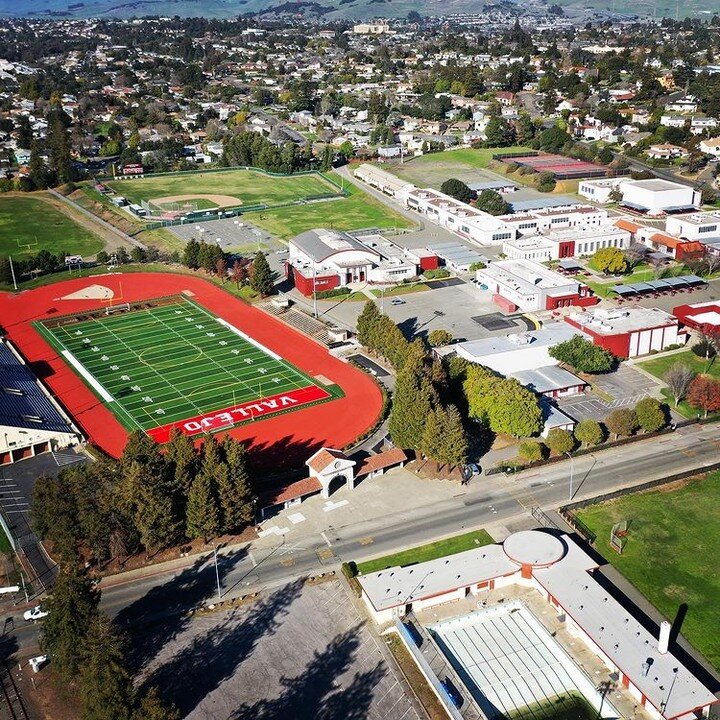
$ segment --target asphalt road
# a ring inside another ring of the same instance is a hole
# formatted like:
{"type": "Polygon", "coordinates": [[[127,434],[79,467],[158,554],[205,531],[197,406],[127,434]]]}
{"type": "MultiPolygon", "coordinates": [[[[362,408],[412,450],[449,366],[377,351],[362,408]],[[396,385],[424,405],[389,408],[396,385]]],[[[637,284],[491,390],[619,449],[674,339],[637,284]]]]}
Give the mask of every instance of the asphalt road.
{"type": "MultiPolygon", "coordinates": [[[[388,509],[388,515],[371,521],[335,527],[322,534],[293,535],[292,539],[270,538],[260,539],[226,557],[221,566],[222,593],[227,597],[241,595],[253,590],[276,586],[296,577],[336,569],[341,561],[365,559],[493,523],[504,522],[526,516],[532,506],[553,510],[570,500],[570,465],[568,461],[507,477],[500,475],[479,478],[450,499],[406,512],[388,509]]],[[[574,460],[572,498],[576,500],[591,497],[625,486],[630,486],[691,469],[699,469],[720,462],[720,442],[715,425],[686,427],[672,434],[574,460]]],[[[192,574],[193,593],[189,593],[187,606],[212,599],[216,593],[214,566],[208,561],[201,563],[189,561],[185,567],[103,589],[103,609],[112,616],[149,593],[160,598],[167,593],[168,607],[183,608],[182,598],[172,596],[186,586],[192,574]]],[[[160,601],[156,613],[160,616],[166,611],[160,601]]]]}
{"type": "MultiPolygon", "coordinates": [[[[506,523],[526,517],[534,505],[546,510],[556,509],[570,500],[570,461],[507,476],[479,477],[450,499],[406,512],[388,509],[388,515],[371,521],[335,527],[322,534],[295,535],[291,538],[264,538],[247,545],[223,550],[220,554],[219,570],[223,599],[282,585],[298,577],[336,570],[342,561],[367,559],[450,535],[496,523],[506,523]]],[[[665,436],[574,459],[572,500],[589,498],[626,486],[631,486],[691,469],[701,469],[720,462],[720,442],[715,424],[683,428],[665,436]]],[[[160,622],[166,617],[217,599],[216,575],[211,556],[181,560],[176,568],[113,584],[103,583],[102,609],[126,626],[160,622]]],[[[22,612],[14,615],[15,629],[6,628],[14,635],[20,658],[38,654],[37,627],[22,620],[22,612]]]]}

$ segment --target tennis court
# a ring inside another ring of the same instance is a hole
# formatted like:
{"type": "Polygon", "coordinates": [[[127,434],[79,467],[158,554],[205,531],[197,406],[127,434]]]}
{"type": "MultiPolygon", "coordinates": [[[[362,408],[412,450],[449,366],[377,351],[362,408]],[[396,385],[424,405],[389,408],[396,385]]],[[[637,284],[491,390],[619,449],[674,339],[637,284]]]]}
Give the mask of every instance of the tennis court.
{"type": "Polygon", "coordinates": [[[128,430],[141,429],[159,442],[166,442],[173,427],[188,435],[217,431],[343,396],[337,385],[322,385],[236,327],[184,296],[152,300],[137,306],[116,307],[87,314],[48,319],[35,325],[93,392],[105,403],[128,430]]]}

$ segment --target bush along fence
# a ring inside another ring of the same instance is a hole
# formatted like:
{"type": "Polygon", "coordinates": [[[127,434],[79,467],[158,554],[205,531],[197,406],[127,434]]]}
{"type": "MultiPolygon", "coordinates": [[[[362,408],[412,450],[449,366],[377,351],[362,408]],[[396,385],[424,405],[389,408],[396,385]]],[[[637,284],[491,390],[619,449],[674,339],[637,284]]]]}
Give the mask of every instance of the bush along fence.
{"type": "Polygon", "coordinates": [[[598,537],[575,515],[575,511],[590,506],[613,500],[624,496],[638,493],[664,486],[686,479],[701,476],[713,471],[720,469],[720,462],[697,469],[692,469],[630,487],[620,489],[591,498],[574,502],[559,508],[558,512],[572,528],[582,536],[593,547],[598,537]]]}

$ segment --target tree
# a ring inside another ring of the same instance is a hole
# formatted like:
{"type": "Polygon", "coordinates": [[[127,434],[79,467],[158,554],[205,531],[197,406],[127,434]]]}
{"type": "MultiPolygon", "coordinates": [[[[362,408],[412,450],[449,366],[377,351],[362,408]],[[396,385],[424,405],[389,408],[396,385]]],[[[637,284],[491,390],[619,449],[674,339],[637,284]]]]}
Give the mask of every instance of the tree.
{"type": "Polygon", "coordinates": [[[146,258],[145,251],[143,248],[137,247],[133,247],[130,253],[130,257],[133,263],[141,263],[145,262],[146,258]]]}
{"type": "Polygon", "coordinates": [[[545,171],[538,174],[537,190],[541,192],[551,192],[555,189],[556,185],[556,181],[553,172],[545,171]]]}
{"type": "Polygon", "coordinates": [[[441,192],[452,197],[461,202],[469,203],[473,198],[474,194],[466,184],[460,180],[452,178],[443,182],[440,188],[441,192]]]}
{"type": "Polygon", "coordinates": [[[467,461],[467,440],[460,413],[454,405],[450,405],[447,409],[438,407],[433,411],[428,416],[422,443],[423,452],[432,459],[440,463],[445,463],[455,466],[463,464],[467,461]]]}
{"type": "Polygon", "coordinates": [[[709,412],[715,412],[720,411],[720,383],[705,375],[698,375],[692,382],[689,388],[686,399],[689,405],[704,412],[705,419],[709,412]]]}
{"type": "Polygon", "coordinates": [[[216,273],[223,283],[224,283],[227,276],[227,265],[226,261],[224,257],[221,257],[216,260],[215,269],[216,273]]]}
{"type": "Polygon", "coordinates": [[[561,362],[569,365],[579,372],[594,373],[605,373],[611,370],[615,361],[614,356],[608,351],[577,335],[569,340],[551,347],[548,352],[551,357],[561,362]]]}
{"type": "Polygon", "coordinates": [[[497,383],[495,391],[496,400],[491,406],[488,413],[491,429],[497,433],[506,434],[516,437],[525,437],[533,435],[539,432],[542,426],[542,413],[537,396],[513,378],[506,378],[497,383]]]}
{"type": "Polygon", "coordinates": [[[594,268],[607,275],[612,274],[622,274],[626,272],[628,268],[628,262],[623,252],[619,248],[611,247],[607,247],[597,250],[592,258],[591,263],[594,268]]]}
{"type": "Polygon", "coordinates": [[[586,419],[579,422],[575,428],[574,433],[576,440],[586,446],[593,446],[598,445],[604,440],[604,433],[600,424],[596,421],[592,419],[586,419]]]}
{"type": "Polygon", "coordinates": [[[695,372],[688,366],[679,362],[672,365],[665,374],[663,378],[674,398],[675,407],[677,407],[680,401],[684,399],[695,376],[695,372]]]}
{"type": "Polygon", "coordinates": [[[254,520],[254,509],[255,497],[251,488],[246,449],[243,443],[237,441],[227,434],[220,445],[228,468],[228,479],[229,485],[232,489],[232,502],[223,504],[223,520],[227,531],[232,531],[254,520]]]}
{"type": "Polygon", "coordinates": [[[186,533],[189,538],[202,538],[206,542],[217,534],[220,528],[220,515],[213,489],[212,476],[202,470],[192,482],[188,498],[186,521],[186,533]]]}
{"type": "Polygon", "coordinates": [[[629,437],[638,427],[637,419],[634,410],[627,408],[619,408],[611,412],[605,420],[605,424],[610,432],[614,435],[616,439],[621,436],[624,437],[629,437]]]}
{"type": "Polygon", "coordinates": [[[490,189],[485,189],[479,195],[475,204],[477,208],[494,216],[504,215],[510,212],[511,207],[498,192],[490,189]]]}
{"type": "Polygon", "coordinates": [[[121,640],[114,631],[111,620],[103,615],[96,615],[90,622],[83,644],[83,658],[79,676],[79,684],[83,720],[130,720],[132,710],[134,703],[134,694],[131,677],[125,666],[121,640]]]}
{"type": "Polygon", "coordinates": [[[236,287],[239,289],[240,285],[243,285],[247,282],[248,274],[246,265],[238,260],[235,260],[231,269],[231,278],[236,283],[236,287]]]}
{"type": "Polygon", "coordinates": [[[165,446],[165,457],[169,465],[169,477],[168,484],[171,489],[175,518],[185,519],[188,495],[193,480],[197,474],[199,466],[199,458],[193,440],[188,436],[177,430],[172,430],[169,441],[165,446]]]}
{"type": "Polygon", "coordinates": [[[518,456],[526,462],[530,463],[539,461],[544,458],[544,446],[542,443],[533,441],[526,441],[519,444],[518,456]]]}
{"type": "Polygon", "coordinates": [[[137,505],[134,517],[134,524],[140,536],[140,540],[149,556],[172,544],[178,537],[180,525],[174,517],[172,496],[168,492],[164,483],[155,483],[151,481],[145,482],[138,489],[137,505]]]}
{"type": "Polygon", "coordinates": [[[155,687],[151,687],[141,699],[137,708],[132,716],[132,720],[180,720],[180,714],[173,706],[168,707],[164,704],[159,695],[155,687]]]}
{"type": "Polygon", "coordinates": [[[270,295],[273,291],[274,287],[271,269],[265,256],[261,251],[257,251],[252,265],[251,282],[251,288],[264,297],[270,295]]]}
{"type": "Polygon", "coordinates": [[[557,455],[561,455],[572,451],[575,445],[573,435],[567,430],[559,428],[552,428],[547,434],[546,443],[552,454],[557,455]]]}
{"type": "Polygon", "coordinates": [[[665,426],[666,422],[666,416],[659,401],[651,397],[646,397],[639,401],[635,407],[635,413],[639,427],[645,432],[655,432],[665,426]]]}
{"type": "Polygon", "coordinates": [[[432,411],[434,392],[426,371],[426,361],[424,349],[420,341],[410,344],[405,362],[397,376],[392,402],[392,407],[389,419],[389,429],[392,440],[399,447],[405,449],[422,449],[426,423],[432,411]]]}
{"type": "Polygon", "coordinates": [[[93,620],[97,617],[99,597],[86,573],[75,564],[68,563],[59,570],[51,595],[44,604],[49,614],[45,619],[41,628],[40,643],[42,648],[50,654],[53,659],[53,665],[60,678],[69,682],[75,679],[82,663],[84,653],[83,649],[84,639],[93,620]]]}
{"type": "Polygon", "coordinates": [[[370,348],[375,348],[376,344],[376,334],[382,316],[378,307],[374,301],[368,299],[357,321],[357,337],[359,342],[363,345],[370,348]]]}
{"type": "Polygon", "coordinates": [[[201,244],[200,242],[194,239],[190,239],[185,246],[183,253],[183,264],[189,268],[195,270],[199,269],[200,266],[199,261],[199,255],[201,244]]]}
{"type": "Polygon", "coordinates": [[[432,348],[448,345],[452,341],[453,337],[451,333],[444,329],[437,329],[432,331],[428,335],[428,343],[432,348]]]}
{"type": "Polygon", "coordinates": [[[502,118],[498,117],[492,117],[488,122],[485,129],[485,145],[488,147],[503,147],[512,145],[515,140],[515,132],[508,122],[502,118]]]}

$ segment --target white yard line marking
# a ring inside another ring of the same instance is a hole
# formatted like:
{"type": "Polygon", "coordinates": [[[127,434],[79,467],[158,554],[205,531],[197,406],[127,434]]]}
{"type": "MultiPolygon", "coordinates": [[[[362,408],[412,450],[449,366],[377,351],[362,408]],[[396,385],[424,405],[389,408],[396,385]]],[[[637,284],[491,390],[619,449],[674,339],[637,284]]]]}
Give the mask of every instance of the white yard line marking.
{"type": "Polygon", "coordinates": [[[69,364],[73,366],[78,373],[86,380],[101,397],[106,402],[113,402],[114,399],[80,362],[74,355],[67,350],[62,350],[61,353],[69,364]]]}

